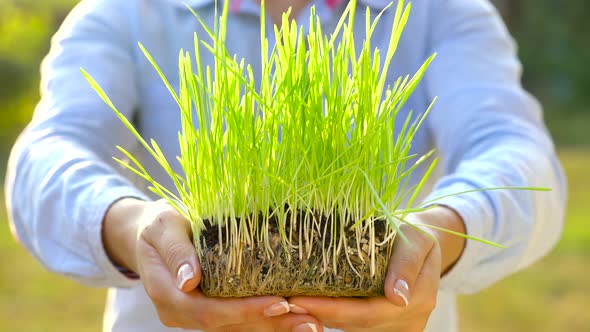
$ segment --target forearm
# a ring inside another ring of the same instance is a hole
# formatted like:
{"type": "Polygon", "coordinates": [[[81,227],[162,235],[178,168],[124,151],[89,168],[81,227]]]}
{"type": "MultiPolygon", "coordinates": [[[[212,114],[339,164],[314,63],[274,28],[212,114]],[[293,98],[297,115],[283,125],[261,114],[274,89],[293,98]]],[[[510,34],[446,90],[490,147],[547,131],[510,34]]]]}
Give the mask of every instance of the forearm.
{"type": "Polygon", "coordinates": [[[12,153],[6,181],[6,196],[11,222],[21,243],[49,270],[72,277],[81,282],[96,286],[127,286],[131,284],[114,267],[105,254],[101,239],[101,222],[107,208],[114,201],[127,196],[143,197],[142,193],[135,188],[110,165],[100,160],[87,147],[54,135],[38,136],[33,132],[26,132],[20,139],[12,153]]]}
{"type": "MultiPolygon", "coordinates": [[[[453,209],[443,206],[439,206],[434,208],[414,215],[413,218],[416,222],[425,224],[440,228],[461,234],[465,234],[466,230],[464,222],[460,216],[453,209]]],[[[444,275],[460,258],[465,246],[466,241],[464,237],[452,234],[448,232],[426,227],[435,237],[441,249],[441,275],[444,275]]]]}
{"type": "Polygon", "coordinates": [[[102,240],[107,254],[115,264],[128,270],[138,272],[136,257],[136,240],[138,232],[138,220],[141,220],[141,216],[144,212],[146,204],[144,201],[134,198],[123,198],[113,203],[109,208],[103,220],[102,235],[102,240]]]}
{"type": "Polygon", "coordinates": [[[565,197],[564,182],[559,165],[551,151],[536,146],[525,140],[515,139],[513,144],[491,138],[476,145],[473,149],[482,149],[476,158],[459,163],[455,171],[442,179],[429,199],[462,191],[499,187],[528,187],[532,186],[553,188],[550,192],[541,192],[526,190],[498,190],[478,192],[446,198],[435,202],[449,206],[456,210],[464,220],[467,234],[493,241],[505,246],[504,250],[470,240],[466,243],[465,251],[456,266],[450,272],[443,285],[460,292],[471,293],[489,285],[537,260],[549,251],[557,241],[562,228],[565,197]],[[488,144],[487,148],[483,149],[480,144],[488,144]]]}

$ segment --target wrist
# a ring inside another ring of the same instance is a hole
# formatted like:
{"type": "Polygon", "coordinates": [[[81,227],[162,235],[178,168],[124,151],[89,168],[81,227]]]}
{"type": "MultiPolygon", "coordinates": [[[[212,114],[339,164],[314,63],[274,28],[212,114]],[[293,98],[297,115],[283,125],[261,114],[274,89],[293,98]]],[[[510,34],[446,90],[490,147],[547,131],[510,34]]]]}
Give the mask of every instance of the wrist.
{"type": "Polygon", "coordinates": [[[107,211],[103,220],[102,235],[103,245],[107,254],[113,263],[119,267],[130,271],[137,272],[136,251],[136,244],[139,221],[145,209],[145,202],[134,198],[122,198],[111,205],[107,211]]]}
{"type": "MultiPolygon", "coordinates": [[[[435,236],[441,250],[441,275],[443,275],[451,269],[461,256],[466,243],[466,238],[443,231],[434,229],[430,229],[431,233],[435,236]]],[[[430,210],[419,213],[417,215],[421,222],[430,225],[458,233],[462,234],[466,234],[466,228],[463,220],[457,212],[451,208],[444,206],[439,206],[430,210]]]]}

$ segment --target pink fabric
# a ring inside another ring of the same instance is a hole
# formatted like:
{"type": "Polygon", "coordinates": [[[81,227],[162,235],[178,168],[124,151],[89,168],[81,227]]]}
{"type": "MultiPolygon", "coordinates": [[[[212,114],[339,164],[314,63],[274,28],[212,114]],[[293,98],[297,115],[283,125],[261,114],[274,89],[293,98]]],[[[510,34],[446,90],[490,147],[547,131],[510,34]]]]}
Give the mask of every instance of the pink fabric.
{"type": "Polygon", "coordinates": [[[329,8],[333,10],[334,9],[341,3],[342,3],[342,0],[326,0],[326,3],[329,8]]]}
{"type": "Polygon", "coordinates": [[[241,0],[232,0],[230,3],[230,10],[233,12],[237,12],[240,6],[241,2],[241,0]]]}

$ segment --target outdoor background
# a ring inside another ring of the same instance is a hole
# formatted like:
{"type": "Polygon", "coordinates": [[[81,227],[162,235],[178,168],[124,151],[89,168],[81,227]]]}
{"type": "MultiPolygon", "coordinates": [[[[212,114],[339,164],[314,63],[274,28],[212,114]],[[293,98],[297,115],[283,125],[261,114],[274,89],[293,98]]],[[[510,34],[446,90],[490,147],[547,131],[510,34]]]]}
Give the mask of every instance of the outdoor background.
{"type": "MultiPolygon", "coordinates": [[[[586,331],[590,325],[590,316],[587,312],[590,302],[590,284],[588,280],[590,269],[590,227],[587,221],[587,208],[590,201],[590,104],[590,45],[588,38],[590,25],[585,0],[556,1],[550,0],[506,0],[496,2],[501,7],[509,26],[520,46],[520,53],[525,69],[524,83],[545,105],[547,123],[559,147],[559,154],[568,174],[570,195],[565,232],[556,249],[547,257],[527,270],[511,277],[475,296],[465,296],[460,299],[462,331],[586,331]]],[[[106,291],[86,288],[64,278],[48,273],[11,238],[3,203],[0,213],[0,331],[99,331],[106,291]]],[[[16,136],[29,120],[38,97],[39,63],[48,49],[50,38],[76,0],[0,0],[0,183],[3,183],[7,154],[16,136]]]]}

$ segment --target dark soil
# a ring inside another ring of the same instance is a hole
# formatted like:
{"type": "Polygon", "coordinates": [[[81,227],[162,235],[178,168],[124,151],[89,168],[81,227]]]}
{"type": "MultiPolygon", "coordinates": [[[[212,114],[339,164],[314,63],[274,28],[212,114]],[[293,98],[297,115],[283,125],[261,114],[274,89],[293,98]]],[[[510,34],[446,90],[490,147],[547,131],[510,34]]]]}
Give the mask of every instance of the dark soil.
{"type": "MultiPolygon", "coordinates": [[[[294,220],[294,222],[282,222],[290,245],[284,247],[279,230],[279,221],[277,217],[269,217],[268,223],[267,241],[256,240],[252,241],[243,240],[237,245],[228,240],[226,225],[220,228],[216,226],[207,228],[201,235],[202,256],[201,261],[203,274],[200,288],[206,295],[216,297],[240,297],[270,295],[286,297],[299,295],[341,297],[371,297],[384,295],[383,283],[391,250],[393,239],[383,246],[375,245],[383,240],[392,232],[383,220],[377,219],[372,222],[372,226],[363,225],[364,232],[351,230],[349,226],[344,227],[338,218],[333,218],[307,213],[291,218],[290,214],[286,214],[285,220],[294,220]],[[374,272],[371,276],[371,247],[374,248],[374,272]],[[373,244],[370,239],[371,230],[375,235],[373,244]],[[298,240],[306,235],[312,240],[298,240]],[[231,251],[237,259],[231,261],[230,256],[231,251]],[[220,235],[223,248],[219,247],[220,235]],[[340,234],[334,239],[333,234],[340,234]]],[[[252,230],[244,223],[234,220],[232,227],[237,227],[240,233],[252,234],[252,230]]]]}

